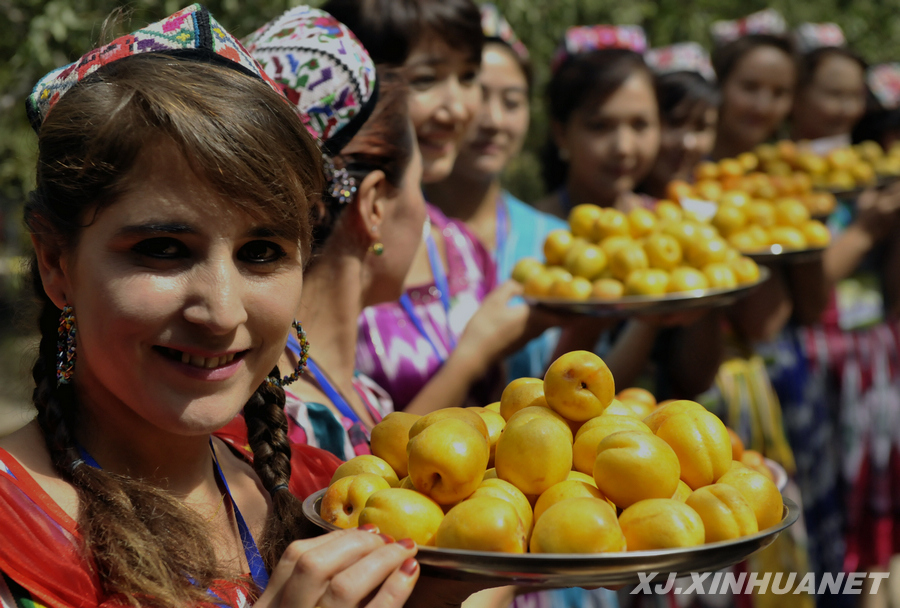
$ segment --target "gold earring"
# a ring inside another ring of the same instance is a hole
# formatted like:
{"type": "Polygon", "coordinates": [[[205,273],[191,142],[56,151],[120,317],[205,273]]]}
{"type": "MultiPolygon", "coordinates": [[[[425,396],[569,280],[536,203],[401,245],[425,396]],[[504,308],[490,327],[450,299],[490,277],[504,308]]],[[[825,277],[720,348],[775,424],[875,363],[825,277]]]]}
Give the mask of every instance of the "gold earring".
{"type": "Polygon", "coordinates": [[[376,242],[371,246],[371,250],[376,256],[380,256],[383,254],[384,250],[384,245],[380,242],[376,242]]]}

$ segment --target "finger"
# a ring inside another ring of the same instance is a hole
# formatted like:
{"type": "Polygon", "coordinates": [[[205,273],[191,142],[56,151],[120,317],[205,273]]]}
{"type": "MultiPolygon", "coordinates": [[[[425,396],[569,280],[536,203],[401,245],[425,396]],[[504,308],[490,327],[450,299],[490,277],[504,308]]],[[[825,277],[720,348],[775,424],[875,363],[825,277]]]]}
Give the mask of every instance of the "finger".
{"type": "Polygon", "coordinates": [[[384,582],[372,601],[367,604],[367,608],[390,608],[404,604],[411,594],[419,577],[420,569],[418,562],[412,558],[407,558],[398,569],[391,573],[384,582]]]}
{"type": "Polygon", "coordinates": [[[316,606],[316,600],[325,594],[332,579],[340,573],[384,546],[386,537],[353,530],[349,534],[338,536],[331,542],[321,544],[310,550],[304,550],[303,546],[295,547],[296,542],[289,546],[286,552],[288,560],[292,560],[294,564],[283,586],[280,605],[295,607],[316,606]]]}
{"type": "Polygon", "coordinates": [[[406,559],[413,557],[416,552],[415,543],[407,540],[406,544],[399,542],[384,546],[351,565],[333,577],[318,604],[322,608],[341,608],[358,605],[361,601],[379,588],[393,572],[399,569],[406,559]]]}

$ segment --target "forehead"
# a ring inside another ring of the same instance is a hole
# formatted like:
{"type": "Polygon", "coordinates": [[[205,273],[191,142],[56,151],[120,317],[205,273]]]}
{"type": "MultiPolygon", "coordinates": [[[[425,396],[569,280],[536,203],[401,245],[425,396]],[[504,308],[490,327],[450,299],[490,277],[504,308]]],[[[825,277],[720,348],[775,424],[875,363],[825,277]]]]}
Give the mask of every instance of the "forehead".
{"type": "Polygon", "coordinates": [[[864,84],[864,72],[862,66],[857,62],[847,57],[839,55],[829,55],[821,61],[815,72],[815,79],[823,81],[830,81],[839,80],[843,82],[850,82],[864,84]]]}
{"type": "Polygon", "coordinates": [[[580,108],[584,114],[597,116],[614,114],[619,115],[632,115],[658,112],[658,107],[655,90],[648,76],[641,72],[635,72],[628,77],[614,92],[601,102],[589,101],[580,108]]]}
{"type": "Polygon", "coordinates": [[[451,46],[444,38],[433,31],[427,29],[419,37],[418,41],[411,51],[404,65],[406,67],[418,67],[422,66],[439,67],[455,67],[478,63],[478,59],[470,56],[468,49],[451,46]]]}
{"type": "Polygon", "coordinates": [[[795,77],[795,65],[789,56],[779,49],[771,46],[759,46],[749,51],[739,59],[734,71],[735,76],[745,79],[749,78],[788,81],[792,84],[795,77]]]}
{"type": "Polygon", "coordinates": [[[487,43],[484,48],[482,55],[482,82],[487,85],[492,84],[495,78],[503,78],[508,81],[514,81],[526,85],[526,77],[518,62],[515,58],[512,51],[500,43],[487,43]]]}

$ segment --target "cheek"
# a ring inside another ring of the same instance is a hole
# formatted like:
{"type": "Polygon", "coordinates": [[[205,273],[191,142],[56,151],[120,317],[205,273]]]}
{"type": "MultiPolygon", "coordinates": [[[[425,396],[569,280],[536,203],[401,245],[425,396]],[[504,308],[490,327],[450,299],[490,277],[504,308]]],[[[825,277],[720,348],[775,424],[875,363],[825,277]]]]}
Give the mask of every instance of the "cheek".
{"type": "Polygon", "coordinates": [[[433,93],[429,92],[413,92],[409,97],[408,110],[411,122],[416,130],[428,122],[435,110],[436,105],[433,93]]]}

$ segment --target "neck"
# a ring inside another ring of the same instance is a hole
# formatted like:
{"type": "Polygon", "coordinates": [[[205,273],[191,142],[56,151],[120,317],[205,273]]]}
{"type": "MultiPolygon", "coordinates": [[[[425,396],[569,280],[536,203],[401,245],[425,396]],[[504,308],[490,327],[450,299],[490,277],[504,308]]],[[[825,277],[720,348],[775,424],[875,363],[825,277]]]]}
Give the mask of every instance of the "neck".
{"type": "Polygon", "coordinates": [[[489,250],[496,248],[496,226],[497,202],[501,191],[500,178],[474,179],[454,174],[442,183],[426,188],[426,196],[430,202],[439,208],[449,217],[463,221],[489,250]]]}
{"type": "Polygon", "coordinates": [[[726,158],[733,158],[744,152],[750,151],[755,146],[749,145],[745,142],[738,141],[724,133],[720,130],[717,134],[715,146],[711,155],[712,159],[717,161],[726,158]]]}
{"type": "Polygon", "coordinates": [[[339,386],[351,386],[355,367],[355,356],[358,331],[357,320],[366,304],[362,282],[362,258],[354,255],[331,254],[327,252],[322,254],[305,274],[301,305],[296,316],[302,323],[311,345],[310,355],[329,375],[339,386]]]}
{"type": "Polygon", "coordinates": [[[571,208],[581,204],[592,204],[604,207],[614,207],[625,195],[618,196],[614,193],[606,193],[606,197],[600,196],[596,193],[592,192],[587,188],[568,178],[565,184],[565,190],[568,197],[568,202],[571,208]]]}

